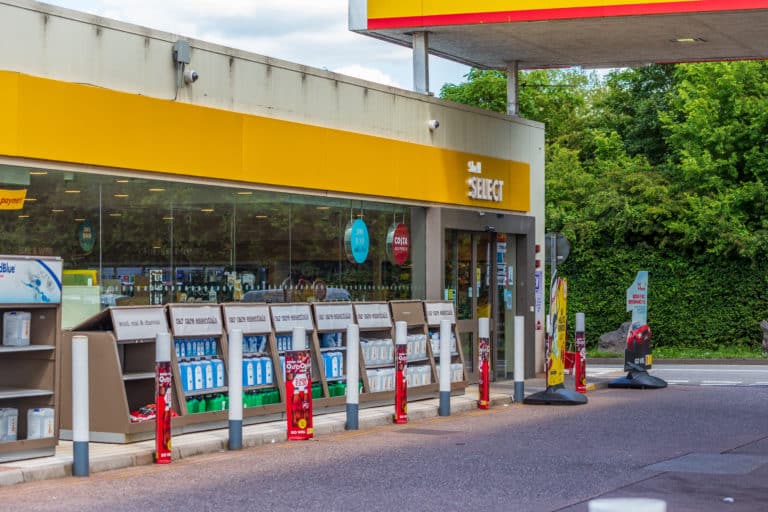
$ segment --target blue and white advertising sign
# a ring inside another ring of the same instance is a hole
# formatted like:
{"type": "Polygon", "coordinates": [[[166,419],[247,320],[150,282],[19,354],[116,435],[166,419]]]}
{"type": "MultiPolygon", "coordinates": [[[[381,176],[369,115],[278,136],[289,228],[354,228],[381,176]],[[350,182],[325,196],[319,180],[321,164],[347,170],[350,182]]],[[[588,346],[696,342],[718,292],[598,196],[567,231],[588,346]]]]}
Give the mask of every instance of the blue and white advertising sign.
{"type": "Polygon", "coordinates": [[[648,275],[648,271],[639,271],[631,287],[626,290],[626,311],[632,313],[631,330],[647,324],[647,301],[648,275]]]}
{"type": "Polygon", "coordinates": [[[43,258],[12,256],[0,256],[0,303],[61,303],[62,285],[61,280],[63,263],[60,258],[43,258]]]}
{"type": "Polygon", "coordinates": [[[357,219],[347,225],[344,238],[346,251],[348,259],[352,262],[360,264],[365,262],[368,255],[370,244],[370,240],[368,230],[365,222],[361,219],[357,219]]]}

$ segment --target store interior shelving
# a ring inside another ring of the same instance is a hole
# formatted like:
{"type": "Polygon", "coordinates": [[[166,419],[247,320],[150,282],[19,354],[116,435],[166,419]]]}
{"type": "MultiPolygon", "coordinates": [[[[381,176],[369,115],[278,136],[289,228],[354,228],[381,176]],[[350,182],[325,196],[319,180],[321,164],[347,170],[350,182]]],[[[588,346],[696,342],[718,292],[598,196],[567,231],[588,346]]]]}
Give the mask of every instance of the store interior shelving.
{"type": "Polygon", "coordinates": [[[422,301],[410,300],[390,302],[393,322],[397,323],[401,321],[407,323],[407,351],[408,357],[407,376],[409,396],[434,393],[437,389],[437,375],[432,350],[427,333],[427,326],[422,301]]]}
{"type": "Polygon", "coordinates": [[[451,324],[451,393],[461,393],[468,385],[465,362],[460,341],[460,334],[457,326],[454,303],[450,301],[424,301],[423,305],[426,322],[426,333],[436,367],[436,377],[439,377],[440,349],[440,326],[441,320],[448,320],[451,324]]]}
{"type": "Polygon", "coordinates": [[[344,404],[346,391],[347,345],[347,326],[355,320],[352,303],[341,303],[337,304],[329,303],[314,303],[313,307],[317,345],[314,350],[320,355],[319,360],[318,371],[324,387],[324,392],[327,399],[320,403],[330,406],[344,404]]]}
{"type": "Polygon", "coordinates": [[[353,303],[355,319],[359,327],[360,335],[360,349],[361,379],[363,383],[363,391],[360,395],[361,403],[368,402],[393,401],[395,385],[395,353],[393,324],[389,304],[385,302],[353,303]]]}

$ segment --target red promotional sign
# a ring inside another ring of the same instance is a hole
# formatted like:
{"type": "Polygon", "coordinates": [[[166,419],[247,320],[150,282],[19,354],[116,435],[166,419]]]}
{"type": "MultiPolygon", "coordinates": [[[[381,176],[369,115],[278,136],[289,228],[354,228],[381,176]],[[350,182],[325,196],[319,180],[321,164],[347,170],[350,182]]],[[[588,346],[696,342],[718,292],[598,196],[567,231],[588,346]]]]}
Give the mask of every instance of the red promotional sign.
{"type": "Polygon", "coordinates": [[[490,367],[489,363],[490,345],[488,338],[479,338],[479,364],[478,387],[479,393],[478,408],[483,409],[488,409],[490,402],[489,397],[490,367]]]}
{"type": "Polygon", "coordinates": [[[313,436],[312,392],[310,351],[306,350],[286,352],[285,366],[286,374],[286,392],[287,434],[288,440],[310,440],[313,436]]]}
{"type": "Polygon", "coordinates": [[[410,247],[410,236],[408,228],[405,224],[399,223],[391,225],[388,230],[386,244],[387,257],[392,264],[403,265],[408,259],[410,247]]]}
{"type": "Polygon", "coordinates": [[[407,344],[396,344],[396,351],[395,400],[395,410],[394,423],[401,424],[407,423],[407,344]]]}
{"type": "Polygon", "coordinates": [[[575,388],[578,393],[587,393],[586,368],[586,338],[584,332],[576,332],[575,335],[576,355],[574,363],[575,388]]]}
{"type": "Polygon", "coordinates": [[[155,401],[156,421],[156,445],[155,462],[159,464],[167,464],[171,462],[172,455],[171,448],[171,425],[172,389],[171,385],[172,379],[170,362],[156,362],[156,397],[155,401]]]}

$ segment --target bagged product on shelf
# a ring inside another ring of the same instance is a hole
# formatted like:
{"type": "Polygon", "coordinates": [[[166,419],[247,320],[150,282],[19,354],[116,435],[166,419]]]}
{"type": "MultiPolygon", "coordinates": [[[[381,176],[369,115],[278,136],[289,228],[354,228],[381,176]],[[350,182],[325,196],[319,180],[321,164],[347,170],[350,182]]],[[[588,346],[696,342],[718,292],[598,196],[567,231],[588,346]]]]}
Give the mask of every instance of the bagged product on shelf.
{"type": "Polygon", "coordinates": [[[7,442],[16,441],[18,437],[18,409],[14,408],[0,408],[0,442],[7,442]]]}
{"type": "Polygon", "coordinates": [[[24,311],[9,311],[4,313],[3,318],[3,335],[2,344],[8,346],[26,346],[30,344],[31,313],[24,311]]]}
{"type": "Polygon", "coordinates": [[[213,387],[217,388],[221,388],[226,386],[225,378],[224,365],[223,360],[217,358],[211,360],[213,371],[213,387]]]}

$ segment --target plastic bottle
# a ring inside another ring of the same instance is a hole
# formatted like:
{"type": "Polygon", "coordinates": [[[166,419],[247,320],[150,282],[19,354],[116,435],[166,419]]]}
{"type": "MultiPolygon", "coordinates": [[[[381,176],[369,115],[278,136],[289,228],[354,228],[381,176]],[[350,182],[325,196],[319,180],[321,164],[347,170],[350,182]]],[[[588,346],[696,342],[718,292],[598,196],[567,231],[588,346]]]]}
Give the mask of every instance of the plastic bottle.
{"type": "Polygon", "coordinates": [[[264,361],[264,385],[272,385],[274,381],[273,373],[273,364],[271,358],[264,358],[263,363],[264,361]]]}
{"type": "Polygon", "coordinates": [[[32,408],[27,411],[27,439],[38,439],[42,437],[42,432],[41,428],[42,426],[41,419],[43,414],[40,408],[32,408]]]}
{"type": "Polygon", "coordinates": [[[223,360],[216,358],[211,361],[213,366],[214,374],[214,387],[221,388],[225,386],[225,380],[224,365],[223,360]]]}
{"type": "Polygon", "coordinates": [[[205,381],[204,377],[204,373],[201,361],[196,360],[190,363],[194,378],[194,386],[193,390],[203,390],[205,381]]]}
{"type": "Polygon", "coordinates": [[[18,409],[14,408],[0,408],[0,442],[7,442],[16,441],[18,437],[18,409]]]}
{"type": "Polygon", "coordinates": [[[4,313],[3,318],[3,337],[2,341],[3,345],[14,346],[25,346],[30,344],[31,313],[24,311],[9,311],[4,313]]]}
{"type": "Polygon", "coordinates": [[[255,375],[254,381],[254,385],[260,386],[264,384],[263,366],[261,357],[257,357],[259,358],[254,358],[253,364],[255,375]]]}

